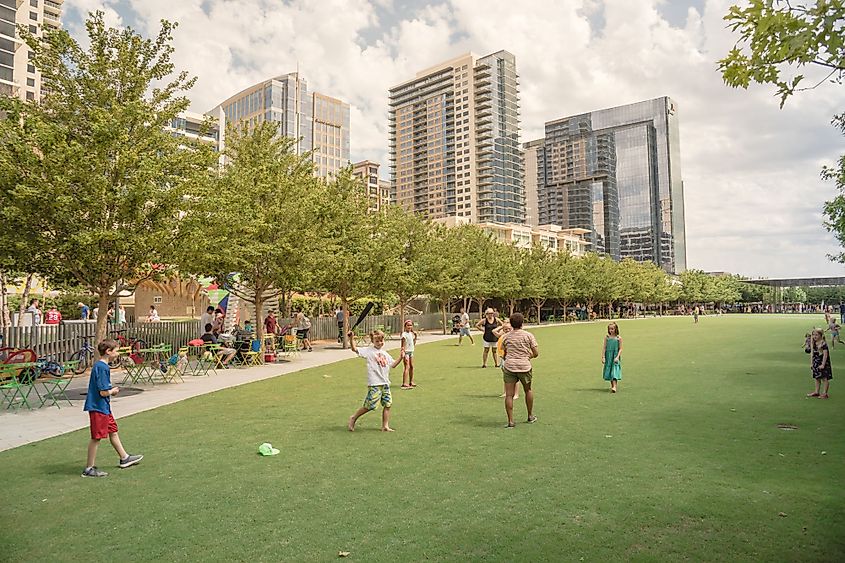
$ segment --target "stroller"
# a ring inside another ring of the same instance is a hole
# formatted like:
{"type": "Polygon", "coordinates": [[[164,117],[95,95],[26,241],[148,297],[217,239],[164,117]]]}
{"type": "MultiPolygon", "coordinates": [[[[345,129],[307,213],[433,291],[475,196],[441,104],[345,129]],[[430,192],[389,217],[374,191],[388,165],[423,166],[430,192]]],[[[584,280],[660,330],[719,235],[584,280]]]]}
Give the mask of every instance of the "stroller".
{"type": "Polygon", "coordinates": [[[452,325],[450,334],[455,335],[460,334],[460,328],[459,326],[461,322],[461,314],[455,314],[451,320],[452,325]]]}

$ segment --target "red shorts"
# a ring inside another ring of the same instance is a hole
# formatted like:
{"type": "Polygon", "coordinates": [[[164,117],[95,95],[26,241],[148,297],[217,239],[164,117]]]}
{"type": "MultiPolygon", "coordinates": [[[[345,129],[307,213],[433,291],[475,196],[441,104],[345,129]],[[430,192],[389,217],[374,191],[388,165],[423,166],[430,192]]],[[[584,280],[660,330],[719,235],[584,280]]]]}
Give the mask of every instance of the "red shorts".
{"type": "Polygon", "coordinates": [[[94,439],[101,439],[108,438],[111,433],[118,433],[118,428],[116,422],[112,414],[105,414],[95,411],[89,411],[91,438],[94,439]]]}

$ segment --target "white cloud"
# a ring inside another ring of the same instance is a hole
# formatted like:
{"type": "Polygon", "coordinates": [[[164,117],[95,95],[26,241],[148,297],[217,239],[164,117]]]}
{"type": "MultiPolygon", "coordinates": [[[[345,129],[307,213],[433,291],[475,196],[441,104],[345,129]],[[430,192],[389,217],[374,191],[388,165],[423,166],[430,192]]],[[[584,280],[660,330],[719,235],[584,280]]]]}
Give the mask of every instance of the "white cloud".
{"type": "MultiPolygon", "coordinates": [[[[125,0],[68,0],[65,10],[82,11],[105,6],[110,22],[136,22],[144,34],[155,34],[161,18],[177,21],[175,64],[200,78],[191,95],[195,111],[204,111],[255,82],[300,68],[311,88],[348,101],[352,106],[352,157],[382,161],[387,176],[387,88],[412,78],[417,71],[470,50],[482,55],[504,49],[516,54],[521,83],[523,141],[541,136],[544,122],[568,115],[668,95],[678,103],[686,200],[688,267],[761,275],[841,274],[841,267],[827,261],[825,254],[838,252],[836,243],[821,225],[821,204],[834,196],[834,186],[819,181],[819,168],[843,151],[843,138],[828,124],[832,114],[841,111],[841,87],[829,86],[793,97],[781,111],[771,89],[757,86],[741,92],[724,86],[715,64],[736,41],[722,19],[733,0],[708,0],[700,12],[690,0],[673,0],[688,7],[684,27],[672,26],[660,13],[670,0],[535,0],[527,4],[501,0],[451,0],[433,4],[378,0],[328,0],[319,2],[260,0],[145,0],[129,2],[125,0]]],[[[79,26],[69,28],[79,37],[79,26]]]]}

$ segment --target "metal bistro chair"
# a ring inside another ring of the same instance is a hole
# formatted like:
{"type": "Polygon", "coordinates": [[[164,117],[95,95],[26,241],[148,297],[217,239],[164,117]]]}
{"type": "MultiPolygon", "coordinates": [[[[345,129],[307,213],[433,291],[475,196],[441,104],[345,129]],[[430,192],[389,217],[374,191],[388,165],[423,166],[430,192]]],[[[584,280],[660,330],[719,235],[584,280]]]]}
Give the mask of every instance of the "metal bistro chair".
{"type": "Polygon", "coordinates": [[[250,350],[242,352],[243,360],[243,365],[247,367],[258,366],[263,365],[263,356],[262,345],[259,340],[252,340],[250,346],[250,350]]]}
{"type": "Polygon", "coordinates": [[[298,344],[295,335],[291,334],[287,334],[283,336],[282,347],[282,352],[286,358],[298,357],[300,352],[299,353],[298,344]]]}

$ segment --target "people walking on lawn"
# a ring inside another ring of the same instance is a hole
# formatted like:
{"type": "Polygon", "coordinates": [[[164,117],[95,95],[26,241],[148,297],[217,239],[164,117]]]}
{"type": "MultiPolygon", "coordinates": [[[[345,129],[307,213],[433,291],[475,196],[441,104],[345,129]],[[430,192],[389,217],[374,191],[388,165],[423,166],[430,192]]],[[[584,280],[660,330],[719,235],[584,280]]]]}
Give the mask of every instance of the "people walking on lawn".
{"type": "Polygon", "coordinates": [[[118,427],[111,411],[110,398],[119,393],[120,388],[111,384],[109,362],[116,360],[119,355],[117,349],[119,344],[115,341],[108,339],[98,343],[98,351],[101,358],[92,368],[84,408],[89,413],[90,431],[91,438],[88,445],[86,466],[82,473],[82,477],[104,477],[109,474],[96,468],[96,456],[100,440],[108,437],[111,444],[119,456],[119,468],[126,468],[136,464],[143,459],[143,455],[131,455],[124,448],[118,434],[118,427]]]}
{"type": "MultiPolygon", "coordinates": [[[[502,346],[505,334],[506,334],[512,330],[509,320],[504,320],[501,326],[494,331],[494,334],[497,338],[496,348],[500,361],[500,366],[504,372],[504,354],[502,346]]],[[[503,383],[503,392],[500,396],[500,398],[506,397],[506,384],[503,383]]],[[[518,387],[514,395],[514,400],[519,399],[518,387]]]]}
{"type": "Polygon", "coordinates": [[[350,341],[351,351],[366,360],[368,385],[368,390],[364,402],[349,419],[348,424],[349,431],[354,431],[357,420],[365,414],[375,409],[380,402],[382,406],[382,431],[389,432],[394,431],[389,424],[392,401],[390,391],[389,370],[399,365],[402,360],[402,356],[394,361],[391,355],[383,350],[385,336],[382,331],[376,330],[369,335],[373,346],[357,348],[355,344],[353,331],[349,331],[347,335],[350,341]]]}
{"type": "Polygon", "coordinates": [[[815,391],[806,395],[809,397],[817,397],[821,399],[825,399],[829,398],[829,387],[832,376],[832,367],[830,361],[829,350],[822,329],[814,329],[812,333],[811,343],[811,370],[815,385],[815,391]]]}
{"type": "Polygon", "coordinates": [[[838,340],[839,343],[845,344],[840,337],[840,332],[841,328],[832,315],[828,325],[828,330],[831,336],[831,341],[830,345],[831,349],[835,348],[835,344],[838,340]]]}
{"type": "Polygon", "coordinates": [[[493,332],[501,326],[494,309],[488,308],[485,312],[485,316],[476,323],[476,328],[483,331],[482,342],[483,340],[483,348],[482,369],[487,367],[488,352],[492,351],[493,361],[494,367],[498,367],[498,361],[496,343],[497,345],[497,338],[493,332]]]}
{"type": "Polygon", "coordinates": [[[698,323],[699,322],[699,318],[700,310],[698,305],[696,305],[693,310],[694,323],[698,323]]]}
{"type": "Polygon", "coordinates": [[[414,382],[414,357],[415,344],[418,336],[416,332],[413,328],[413,321],[407,319],[404,324],[404,328],[400,338],[401,338],[400,356],[404,364],[402,389],[412,389],[417,386],[414,382]]]}
{"type": "Polygon", "coordinates": [[[462,342],[463,337],[466,336],[468,337],[472,345],[474,345],[474,340],[470,332],[470,318],[468,314],[465,310],[465,308],[461,308],[460,312],[459,339],[457,345],[460,346],[462,342]]]}
{"type": "Polygon", "coordinates": [[[621,361],[622,345],[622,340],[619,334],[619,330],[618,325],[614,322],[610,322],[607,328],[607,334],[604,339],[602,353],[603,375],[604,380],[610,382],[612,394],[617,392],[618,381],[622,379],[621,361]]]}
{"type": "Polygon", "coordinates": [[[513,413],[513,401],[518,382],[522,384],[527,412],[527,423],[534,423],[538,419],[533,414],[533,407],[532,370],[531,359],[538,357],[539,353],[536,339],[533,334],[522,329],[524,318],[521,313],[513,313],[509,320],[513,330],[505,335],[502,345],[503,353],[503,378],[505,385],[505,408],[508,420],[506,428],[513,428],[515,425],[513,413]]]}

